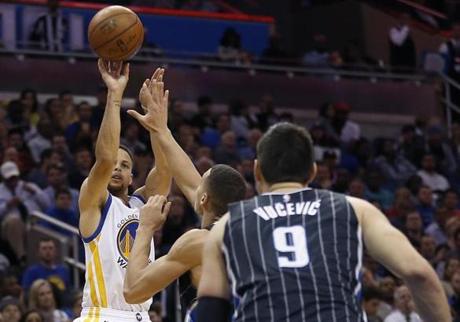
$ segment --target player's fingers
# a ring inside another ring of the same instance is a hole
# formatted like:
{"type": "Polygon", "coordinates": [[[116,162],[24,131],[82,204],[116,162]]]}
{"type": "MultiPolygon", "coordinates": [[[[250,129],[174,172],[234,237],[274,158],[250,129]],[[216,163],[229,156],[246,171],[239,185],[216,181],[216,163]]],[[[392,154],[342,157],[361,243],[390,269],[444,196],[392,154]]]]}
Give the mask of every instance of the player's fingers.
{"type": "Polygon", "coordinates": [[[127,112],[130,116],[134,118],[140,123],[143,125],[144,124],[143,115],[142,115],[136,111],[132,109],[128,110],[127,112]]]}
{"type": "Polygon", "coordinates": [[[161,70],[160,68],[156,68],[156,69],[153,74],[151,78],[153,81],[153,79],[157,79],[158,76],[161,71],[161,70]]]}
{"type": "Polygon", "coordinates": [[[106,70],[103,59],[99,58],[98,61],[98,67],[99,71],[101,74],[106,72],[106,70]]]}
{"type": "Polygon", "coordinates": [[[164,71],[163,67],[162,69],[161,67],[161,71],[158,78],[158,81],[161,82],[163,81],[164,71]]]}
{"type": "Polygon", "coordinates": [[[169,102],[169,90],[166,90],[163,98],[163,105],[162,103],[163,108],[167,111],[168,110],[169,102]]]}
{"type": "Polygon", "coordinates": [[[164,207],[163,212],[163,213],[166,217],[169,213],[170,209],[172,203],[171,202],[167,202],[164,207]]]}

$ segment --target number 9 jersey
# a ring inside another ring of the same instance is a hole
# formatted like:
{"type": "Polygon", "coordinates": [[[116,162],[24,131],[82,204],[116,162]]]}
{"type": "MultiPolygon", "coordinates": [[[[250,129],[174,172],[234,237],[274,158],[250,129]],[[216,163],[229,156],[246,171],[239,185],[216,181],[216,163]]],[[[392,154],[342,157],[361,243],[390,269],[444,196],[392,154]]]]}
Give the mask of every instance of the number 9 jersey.
{"type": "Polygon", "coordinates": [[[361,308],[361,285],[360,276],[363,249],[361,231],[357,218],[351,205],[344,195],[327,191],[307,188],[296,192],[285,194],[264,194],[245,201],[234,203],[229,206],[230,216],[225,228],[223,243],[223,250],[236,306],[233,321],[285,321],[289,322],[314,321],[347,321],[360,322],[366,319],[361,308]]]}

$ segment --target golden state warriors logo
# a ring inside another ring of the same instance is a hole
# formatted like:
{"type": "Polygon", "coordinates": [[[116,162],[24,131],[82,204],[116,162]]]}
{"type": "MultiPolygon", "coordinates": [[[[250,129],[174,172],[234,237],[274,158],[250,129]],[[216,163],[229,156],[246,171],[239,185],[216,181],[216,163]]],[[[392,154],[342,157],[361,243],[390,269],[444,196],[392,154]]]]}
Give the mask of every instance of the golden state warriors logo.
{"type": "Polygon", "coordinates": [[[136,231],[139,225],[139,219],[132,219],[123,224],[123,225],[120,229],[117,238],[117,245],[119,253],[124,260],[124,261],[128,261],[131,250],[133,246],[136,235],[136,231]]]}

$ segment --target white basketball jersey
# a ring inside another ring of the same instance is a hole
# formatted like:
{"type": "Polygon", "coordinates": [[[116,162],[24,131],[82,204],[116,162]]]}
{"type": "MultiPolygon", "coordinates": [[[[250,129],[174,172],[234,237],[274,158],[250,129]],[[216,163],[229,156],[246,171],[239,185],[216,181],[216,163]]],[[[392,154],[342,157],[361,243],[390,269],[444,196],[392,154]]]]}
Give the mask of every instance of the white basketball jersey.
{"type": "MultiPolygon", "coordinates": [[[[94,234],[88,238],[83,238],[85,250],[86,264],[86,280],[84,288],[82,307],[87,308],[96,307],[109,308],[117,310],[137,312],[148,311],[152,301],[150,300],[141,304],[133,305],[126,303],[123,294],[123,284],[127,266],[129,255],[133,245],[139,223],[139,208],[144,204],[140,197],[134,196],[130,197],[129,203],[130,207],[126,206],[121,199],[109,194],[107,201],[101,213],[101,219],[98,227],[94,234]]],[[[154,262],[154,245],[152,240],[150,255],[150,261],[154,262]]]]}

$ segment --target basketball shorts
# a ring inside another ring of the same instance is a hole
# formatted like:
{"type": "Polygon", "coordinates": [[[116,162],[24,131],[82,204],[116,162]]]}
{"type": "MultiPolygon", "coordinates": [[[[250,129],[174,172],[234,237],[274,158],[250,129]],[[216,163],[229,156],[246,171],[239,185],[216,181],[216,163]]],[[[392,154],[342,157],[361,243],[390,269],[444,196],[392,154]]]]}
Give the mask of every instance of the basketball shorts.
{"type": "Polygon", "coordinates": [[[134,312],[117,310],[106,308],[83,308],[80,318],[75,319],[74,322],[151,322],[149,317],[148,312],[134,312]]]}

